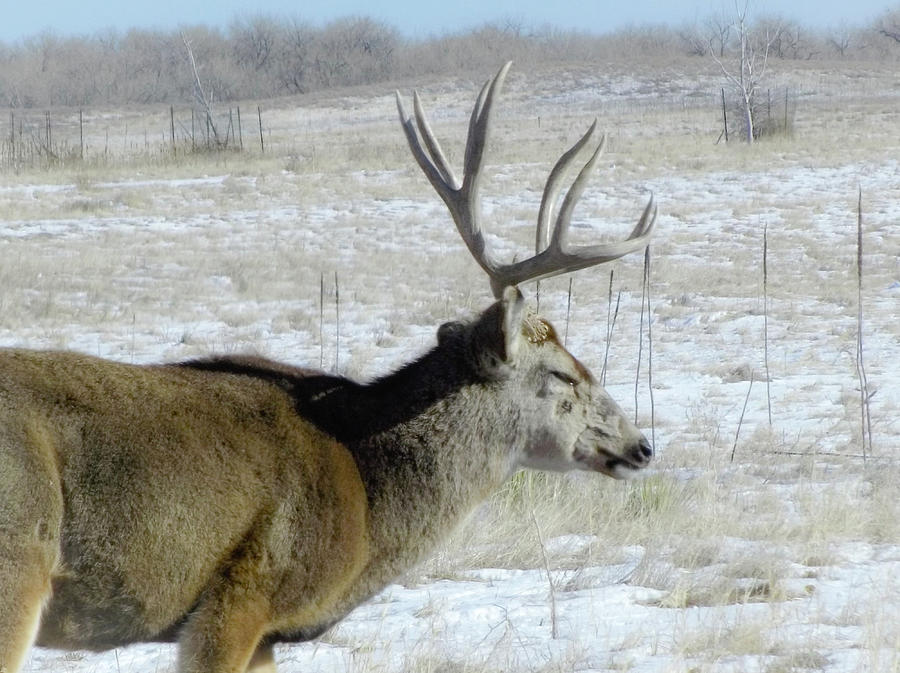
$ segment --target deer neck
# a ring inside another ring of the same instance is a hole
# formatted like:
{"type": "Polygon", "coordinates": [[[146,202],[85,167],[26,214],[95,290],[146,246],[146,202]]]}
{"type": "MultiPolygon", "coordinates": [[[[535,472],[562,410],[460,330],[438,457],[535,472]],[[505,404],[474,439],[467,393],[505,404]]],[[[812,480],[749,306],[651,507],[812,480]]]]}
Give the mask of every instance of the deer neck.
{"type": "Polygon", "coordinates": [[[300,412],[346,445],[356,459],[369,498],[371,570],[372,582],[389,581],[422,559],[438,542],[461,523],[467,515],[501,485],[513,470],[510,448],[509,419],[501,419],[503,404],[460,363],[466,360],[439,347],[394,373],[364,386],[343,379],[332,388],[308,398],[308,404],[300,404],[300,412]]]}

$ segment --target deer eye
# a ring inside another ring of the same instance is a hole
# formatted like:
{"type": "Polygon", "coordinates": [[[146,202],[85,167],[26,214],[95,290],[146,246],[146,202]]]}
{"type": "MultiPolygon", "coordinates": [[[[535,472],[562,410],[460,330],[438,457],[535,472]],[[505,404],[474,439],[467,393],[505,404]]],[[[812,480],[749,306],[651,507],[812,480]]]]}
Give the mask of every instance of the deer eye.
{"type": "Polygon", "coordinates": [[[574,378],[563,372],[555,370],[551,370],[550,373],[553,377],[562,382],[574,388],[577,385],[578,381],[574,378]]]}

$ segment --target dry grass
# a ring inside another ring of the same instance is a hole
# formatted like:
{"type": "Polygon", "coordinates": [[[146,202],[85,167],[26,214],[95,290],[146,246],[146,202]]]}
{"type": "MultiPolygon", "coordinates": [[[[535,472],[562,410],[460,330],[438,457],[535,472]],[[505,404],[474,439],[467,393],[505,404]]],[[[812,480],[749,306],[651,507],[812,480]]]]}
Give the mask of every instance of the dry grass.
{"type": "MultiPolygon", "coordinates": [[[[875,396],[876,457],[864,464],[856,454],[853,362],[855,287],[851,269],[855,186],[900,153],[896,99],[813,99],[799,105],[794,135],[748,146],[715,146],[717,117],[709,108],[633,101],[619,105],[567,99],[552,85],[536,104],[528,77],[512,78],[490,152],[496,172],[485,186],[485,210],[494,232],[510,217],[509,251],[527,252],[542,182],[554,160],[598,114],[611,142],[600,175],[575,213],[591,226],[573,232],[587,241],[608,220],[618,236],[628,231],[652,188],[660,200],[661,217],[654,249],[654,360],[661,456],[651,476],[630,485],[601,481],[586,475],[519,474],[419,571],[421,577],[454,577],[473,567],[543,567],[531,513],[536,514],[546,540],[569,534],[596,537],[576,551],[550,555],[553,567],[571,569],[623,565],[620,581],[661,591],[654,605],[665,610],[746,605],[747,619],[725,624],[687,624],[668,647],[686,662],[684,670],[710,670],[725,657],[761,656],[770,672],[825,669],[815,637],[772,638],[771,613],[759,618],[752,608],[789,605],[847,559],[852,545],[896,544],[900,536],[897,393],[875,396]],[[733,465],[728,459],[749,377],[762,375],[760,262],[763,220],[769,224],[769,291],[774,427],[767,427],[757,398],[741,433],[733,465]],[[781,183],[808,172],[816,176],[787,190],[781,183]]],[[[76,348],[123,360],[178,359],[212,351],[253,351],[328,368],[339,358],[342,371],[364,378],[385,372],[428,346],[438,323],[480,310],[488,301],[487,286],[462,250],[443,207],[409,160],[390,97],[320,100],[313,107],[272,109],[270,152],[195,156],[86,166],[0,178],[0,341],[7,344],[76,348]],[[334,274],[342,295],[340,353],[335,352],[334,274]],[[325,324],[320,324],[319,290],[326,278],[325,324]]],[[[872,336],[867,364],[872,382],[896,379],[895,363],[878,355],[896,343],[897,227],[900,190],[895,181],[872,198],[871,266],[867,268],[872,336]]],[[[630,409],[641,273],[639,259],[615,265],[623,305],[611,346],[610,390],[630,409]]],[[[607,287],[588,271],[576,276],[570,344],[589,366],[600,371],[607,287]]],[[[898,621],[873,598],[841,620],[861,628],[872,671],[897,671],[898,621]]],[[[448,108],[434,124],[458,161],[471,92],[449,87],[431,90],[425,101],[435,109],[448,108]]],[[[427,651],[408,665],[416,671],[505,671],[502,663],[450,665],[427,651]]],[[[564,282],[542,285],[542,305],[557,324],[565,320],[564,282]]],[[[895,580],[883,590],[900,596],[895,580]]]]}

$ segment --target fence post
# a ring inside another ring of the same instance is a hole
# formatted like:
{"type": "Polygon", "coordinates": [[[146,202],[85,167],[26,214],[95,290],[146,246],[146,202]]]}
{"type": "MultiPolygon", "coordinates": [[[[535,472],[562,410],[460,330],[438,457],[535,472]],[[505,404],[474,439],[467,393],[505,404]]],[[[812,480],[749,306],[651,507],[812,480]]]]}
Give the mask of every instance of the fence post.
{"type": "Polygon", "coordinates": [[[264,155],[265,150],[264,143],[263,131],[263,127],[261,117],[261,108],[259,105],[257,106],[258,114],[259,132],[261,151],[264,155]]]}
{"type": "Polygon", "coordinates": [[[787,134],[788,132],[788,89],[789,88],[785,87],[785,92],[784,115],[784,133],[787,134]]]}
{"type": "Polygon", "coordinates": [[[726,144],[728,141],[727,113],[724,86],[721,90],[722,106],[723,116],[724,134],[726,144]]]}
{"type": "Polygon", "coordinates": [[[238,105],[236,108],[237,123],[237,127],[239,147],[240,151],[243,151],[242,129],[241,122],[240,109],[238,105]]]}
{"type": "Polygon", "coordinates": [[[175,138],[174,111],[174,106],[170,104],[170,133],[172,148],[172,152],[173,156],[177,156],[177,150],[175,138]]]}

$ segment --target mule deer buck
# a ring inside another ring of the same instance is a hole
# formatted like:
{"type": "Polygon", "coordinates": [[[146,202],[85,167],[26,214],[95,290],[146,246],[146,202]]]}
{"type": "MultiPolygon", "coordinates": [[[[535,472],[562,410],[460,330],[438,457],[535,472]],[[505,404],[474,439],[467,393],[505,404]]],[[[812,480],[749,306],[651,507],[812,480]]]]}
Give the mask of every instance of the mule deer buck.
{"type": "Polygon", "coordinates": [[[0,350],[0,672],[16,673],[32,643],[53,648],[102,650],[142,641],[178,642],[178,672],[274,672],[273,643],[312,640],[420,560],[470,512],[519,468],[593,471],[622,479],[647,465],[653,453],[648,442],[578,360],[563,348],[550,324],[527,311],[516,284],[606,262],[646,245],[656,217],[652,199],[626,242],[570,249],[565,240],[573,208],[601,149],[596,148],[558,207],[562,176],[594,134],[594,125],[559,161],[548,179],[537,223],[544,247],[532,258],[508,265],[497,262],[482,233],[478,195],[493,108],[509,63],[482,89],[470,121],[463,180],[456,179],[415,96],[415,119],[407,117],[398,93],[400,119],[413,155],[449,209],[466,245],[487,273],[497,301],[471,322],[442,324],[432,350],[395,372],[367,384],[254,357],[217,357],[177,364],[127,365],[69,352],[0,350]]]}

